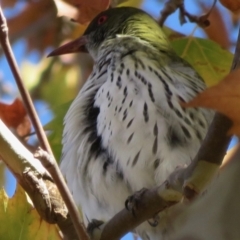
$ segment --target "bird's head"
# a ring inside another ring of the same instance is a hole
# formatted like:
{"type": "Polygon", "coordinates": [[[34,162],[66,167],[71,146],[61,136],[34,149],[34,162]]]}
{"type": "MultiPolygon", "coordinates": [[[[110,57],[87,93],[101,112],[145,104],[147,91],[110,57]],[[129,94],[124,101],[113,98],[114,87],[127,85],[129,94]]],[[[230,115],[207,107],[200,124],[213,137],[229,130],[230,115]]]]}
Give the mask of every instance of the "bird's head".
{"type": "Polygon", "coordinates": [[[169,43],[162,30],[157,23],[153,18],[143,11],[139,9],[131,7],[123,7],[119,8],[113,8],[102,12],[94,18],[87,28],[82,36],[77,39],[66,44],[51,52],[48,56],[53,56],[65,54],[69,53],[84,52],[88,52],[94,57],[97,57],[99,48],[104,41],[115,38],[119,35],[125,35],[137,37],[141,39],[150,43],[158,48],[163,49],[169,49],[170,47],[169,43]]]}

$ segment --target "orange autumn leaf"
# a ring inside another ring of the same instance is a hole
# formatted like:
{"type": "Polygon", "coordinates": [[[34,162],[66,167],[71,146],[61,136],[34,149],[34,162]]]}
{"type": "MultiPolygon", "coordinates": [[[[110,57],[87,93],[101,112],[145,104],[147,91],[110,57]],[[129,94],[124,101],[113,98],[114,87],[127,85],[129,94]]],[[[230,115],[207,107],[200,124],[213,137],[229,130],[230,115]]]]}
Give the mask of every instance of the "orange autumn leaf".
{"type": "Polygon", "coordinates": [[[14,7],[17,2],[17,0],[2,0],[1,3],[1,7],[3,8],[8,7],[11,8],[9,7],[14,7]]]}
{"type": "MultiPolygon", "coordinates": [[[[216,42],[221,46],[226,49],[228,49],[231,45],[230,35],[226,26],[226,19],[225,21],[226,16],[223,15],[218,7],[215,6],[211,11],[211,13],[208,17],[209,22],[210,20],[210,25],[206,28],[203,29],[210,39],[216,42]],[[221,29],[221,31],[218,30],[221,29]]],[[[208,11],[208,7],[203,2],[199,1],[198,3],[201,8],[203,11],[204,12],[208,11]]]]}
{"type": "Polygon", "coordinates": [[[239,69],[232,72],[222,80],[219,84],[209,88],[195,97],[193,100],[187,103],[182,103],[182,106],[187,107],[204,107],[213,109],[220,112],[228,117],[233,121],[233,125],[228,134],[235,134],[240,135],[240,69],[239,69]]]}
{"type": "Polygon", "coordinates": [[[29,1],[29,3],[25,4],[21,10],[17,15],[12,16],[7,19],[10,41],[14,41],[20,37],[25,36],[27,44],[27,50],[29,51],[38,49],[41,53],[48,47],[56,44],[56,40],[60,34],[59,27],[61,23],[60,20],[55,20],[55,14],[56,10],[53,2],[48,0],[42,0],[40,1],[29,1]]]}
{"type": "Polygon", "coordinates": [[[31,124],[26,112],[25,108],[21,100],[17,99],[15,99],[15,101],[11,104],[0,103],[0,117],[3,122],[10,128],[14,128],[19,135],[19,136],[23,136],[29,133],[30,133],[31,128],[31,124]]]}
{"type": "Polygon", "coordinates": [[[234,12],[236,12],[240,10],[240,0],[220,0],[221,4],[231,11],[234,12]]]}
{"type": "Polygon", "coordinates": [[[111,0],[87,0],[89,1],[83,0],[68,0],[64,1],[60,0],[54,0],[55,3],[57,8],[58,14],[58,15],[63,16],[65,16],[81,24],[86,24],[90,22],[97,14],[107,9],[110,5],[111,0]],[[70,7],[73,5],[74,9],[70,7]]]}

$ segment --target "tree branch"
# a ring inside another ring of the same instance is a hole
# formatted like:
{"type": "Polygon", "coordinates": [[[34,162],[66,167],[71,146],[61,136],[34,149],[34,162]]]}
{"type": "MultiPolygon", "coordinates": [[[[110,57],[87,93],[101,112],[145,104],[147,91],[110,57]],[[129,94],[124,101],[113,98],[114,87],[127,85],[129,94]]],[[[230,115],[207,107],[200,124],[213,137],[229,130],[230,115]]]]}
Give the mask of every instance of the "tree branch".
{"type": "Polygon", "coordinates": [[[152,189],[146,190],[142,196],[141,195],[141,200],[138,205],[138,209],[134,215],[130,212],[128,210],[124,209],[118,213],[108,222],[104,226],[101,236],[100,240],[105,240],[109,239],[113,240],[117,240],[122,237],[128,232],[131,231],[143,222],[147,220],[152,218],[155,214],[162,211],[179,202],[182,198],[182,194],[172,189],[169,189],[168,184],[165,182],[160,186],[152,189]]]}
{"type": "MultiPolygon", "coordinates": [[[[1,157],[7,166],[11,171],[16,178],[20,185],[24,188],[31,198],[35,206],[41,217],[50,223],[55,223],[55,219],[58,219],[58,216],[51,216],[52,206],[49,193],[47,189],[46,182],[51,183],[51,178],[47,171],[42,165],[39,160],[35,158],[30,151],[21,144],[21,143],[4,124],[0,119],[0,153],[1,157]]],[[[60,204],[62,205],[62,210],[58,212],[60,213],[60,217],[66,218],[67,210],[64,204],[60,204]]],[[[57,196],[56,199],[60,200],[57,196]]]]}
{"type": "Polygon", "coordinates": [[[18,182],[24,189],[27,192],[39,214],[43,219],[49,223],[57,223],[66,238],[70,240],[76,239],[87,240],[84,228],[81,225],[81,229],[78,231],[82,231],[80,238],[75,230],[67,209],[56,185],[52,181],[50,176],[39,160],[33,156],[33,154],[26,148],[22,144],[4,124],[0,119],[0,155],[7,166],[16,178],[18,182]]]}
{"type": "Polygon", "coordinates": [[[10,45],[8,35],[8,29],[5,17],[4,16],[1,7],[0,8],[0,27],[1,25],[0,34],[0,41],[4,52],[12,72],[16,81],[19,90],[23,99],[26,109],[34,127],[41,146],[41,147],[47,151],[52,154],[52,152],[44,131],[42,127],[36,112],[35,110],[29,94],[22,81],[18,67],[12,51],[10,45]]]}
{"type": "MultiPolygon", "coordinates": [[[[8,35],[8,29],[5,17],[0,6],[0,41],[10,67],[14,76],[20,92],[24,103],[30,118],[37,134],[41,147],[46,150],[50,155],[51,153],[51,158],[52,162],[47,164],[48,170],[51,174],[56,184],[67,207],[79,239],[84,240],[89,238],[86,232],[81,223],[78,212],[71,195],[68,189],[60,171],[53,156],[53,154],[44,131],[42,127],[39,119],[35,110],[30,96],[22,81],[18,67],[10,46],[8,35]]],[[[25,186],[26,191],[31,189],[29,189],[25,186]]]]}
{"type": "Polygon", "coordinates": [[[211,239],[216,239],[220,240],[229,239],[240,239],[239,220],[240,222],[240,210],[239,206],[240,196],[239,188],[240,182],[239,174],[240,170],[240,149],[238,144],[234,149],[229,151],[232,153],[227,154],[226,158],[228,162],[215,177],[205,192],[189,205],[180,204],[181,209],[176,211],[173,209],[169,209],[170,220],[166,230],[168,233],[168,240],[185,239],[196,239],[200,240],[211,239]]]}

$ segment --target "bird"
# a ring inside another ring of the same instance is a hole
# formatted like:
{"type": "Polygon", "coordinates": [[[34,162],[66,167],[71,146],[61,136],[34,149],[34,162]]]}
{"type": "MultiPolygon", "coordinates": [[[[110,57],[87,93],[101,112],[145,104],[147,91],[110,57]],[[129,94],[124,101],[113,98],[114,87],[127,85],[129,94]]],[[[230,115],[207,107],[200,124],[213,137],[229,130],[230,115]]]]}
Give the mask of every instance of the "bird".
{"type": "MultiPolygon", "coordinates": [[[[105,10],[97,15],[89,24],[82,36],[58,48],[48,55],[57,56],[62,54],[88,52],[94,61],[93,69],[86,82],[72,103],[65,117],[62,142],[63,146],[60,167],[69,188],[77,205],[81,209],[86,226],[93,219],[106,222],[124,207],[124,203],[128,196],[144,188],[152,188],[163,183],[167,178],[177,167],[189,164],[195,156],[206,134],[212,119],[212,111],[201,108],[183,108],[180,102],[188,102],[206,88],[204,81],[192,66],[176,54],[159,24],[148,14],[140,9],[132,7],[119,7],[105,10]]],[[[143,223],[135,230],[143,240],[151,240],[160,239],[164,234],[161,227],[153,227],[147,223],[143,223]]]]}

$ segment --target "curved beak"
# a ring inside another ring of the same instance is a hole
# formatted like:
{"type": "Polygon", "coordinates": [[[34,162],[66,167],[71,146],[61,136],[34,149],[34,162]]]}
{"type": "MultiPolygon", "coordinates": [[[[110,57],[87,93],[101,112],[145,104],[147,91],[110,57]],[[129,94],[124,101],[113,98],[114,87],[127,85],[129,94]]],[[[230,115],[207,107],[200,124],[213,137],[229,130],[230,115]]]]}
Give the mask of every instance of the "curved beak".
{"type": "Polygon", "coordinates": [[[87,42],[87,36],[84,35],[79,38],[68,43],[54,50],[49,54],[46,56],[48,57],[61,55],[65,54],[81,52],[88,52],[85,46],[85,45],[87,42]]]}

